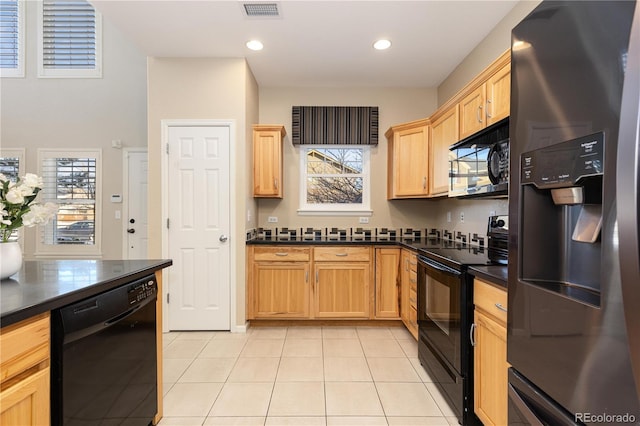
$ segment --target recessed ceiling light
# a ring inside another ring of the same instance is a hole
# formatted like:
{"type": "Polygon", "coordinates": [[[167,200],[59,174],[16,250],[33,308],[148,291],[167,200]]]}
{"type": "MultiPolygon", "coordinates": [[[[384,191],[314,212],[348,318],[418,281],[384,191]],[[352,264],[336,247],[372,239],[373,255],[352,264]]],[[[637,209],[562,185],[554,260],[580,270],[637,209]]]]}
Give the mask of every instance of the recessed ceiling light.
{"type": "Polygon", "coordinates": [[[387,49],[391,46],[391,42],[389,40],[385,39],[379,39],[381,40],[377,40],[373,45],[374,48],[378,50],[383,50],[387,49]]]}
{"type": "Polygon", "coordinates": [[[256,40],[251,40],[247,42],[246,45],[249,49],[256,51],[262,50],[263,49],[263,45],[260,41],[256,40]]]}

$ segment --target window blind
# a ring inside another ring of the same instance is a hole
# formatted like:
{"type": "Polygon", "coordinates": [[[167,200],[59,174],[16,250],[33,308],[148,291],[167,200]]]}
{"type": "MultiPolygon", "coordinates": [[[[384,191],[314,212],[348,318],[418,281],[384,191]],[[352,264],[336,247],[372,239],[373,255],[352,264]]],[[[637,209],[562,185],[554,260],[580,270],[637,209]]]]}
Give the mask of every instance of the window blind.
{"type": "Polygon", "coordinates": [[[97,60],[96,11],[90,4],[82,0],[44,0],[43,4],[42,41],[42,64],[44,69],[96,69],[97,60]]]}
{"type": "Polygon", "coordinates": [[[94,244],[93,225],[88,236],[78,232],[73,227],[70,232],[68,228],[75,223],[88,222],[94,223],[96,214],[95,208],[96,200],[96,158],[80,158],[59,157],[55,158],[46,158],[42,163],[42,174],[44,186],[41,193],[45,201],[56,203],[59,209],[55,220],[43,228],[43,239],[46,244],[94,244]]]}
{"type": "Polygon", "coordinates": [[[5,69],[18,69],[20,56],[20,26],[19,5],[18,0],[2,0],[0,3],[0,68],[5,69]]]}
{"type": "Polygon", "coordinates": [[[328,106],[292,106],[292,144],[297,145],[378,145],[378,107],[350,107],[328,106]]]}

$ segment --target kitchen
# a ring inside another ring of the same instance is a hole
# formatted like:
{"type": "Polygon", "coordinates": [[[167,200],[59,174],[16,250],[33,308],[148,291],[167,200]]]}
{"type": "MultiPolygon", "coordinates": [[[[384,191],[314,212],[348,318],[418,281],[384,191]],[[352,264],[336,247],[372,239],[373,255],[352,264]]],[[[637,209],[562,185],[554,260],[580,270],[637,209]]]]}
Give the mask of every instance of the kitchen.
{"type": "MultiPolygon", "coordinates": [[[[399,227],[415,227],[418,222],[424,219],[425,213],[434,216],[423,226],[436,227],[442,229],[448,228],[447,213],[451,212],[455,225],[454,231],[469,233],[485,229],[487,217],[491,211],[504,213],[506,209],[506,201],[485,201],[473,202],[441,200],[442,201],[404,200],[388,202],[380,196],[381,208],[373,201],[375,215],[371,217],[370,227],[377,227],[393,225],[399,227]],[[464,215],[464,222],[456,220],[464,215]]],[[[289,104],[335,104],[342,103],[342,96],[350,96],[343,102],[380,105],[383,109],[391,96],[406,96],[412,99],[415,95],[417,106],[408,104],[406,114],[400,108],[396,109],[384,108],[386,120],[382,122],[381,128],[385,129],[389,126],[426,116],[423,112],[435,110],[436,102],[426,106],[420,106],[424,101],[419,93],[410,93],[400,94],[396,91],[382,91],[372,94],[370,90],[333,90],[320,89],[308,91],[307,96],[300,90],[302,101],[292,100],[283,102],[279,108],[280,114],[269,115],[269,109],[257,108],[234,104],[242,116],[250,109],[253,115],[260,111],[260,122],[276,122],[289,123],[289,104]]],[[[162,78],[181,76],[191,81],[200,74],[192,73],[193,69],[211,69],[218,66],[226,67],[231,74],[239,70],[241,76],[246,76],[246,70],[242,71],[242,64],[231,61],[176,61],[156,59],[150,63],[150,81],[157,82],[161,88],[151,83],[149,91],[149,122],[168,116],[181,116],[191,111],[190,117],[204,117],[202,111],[193,111],[191,106],[180,114],[174,115],[181,99],[175,88],[170,88],[162,78]],[[170,109],[164,109],[152,101],[159,99],[168,99],[171,96],[175,102],[170,109]],[[161,80],[154,80],[157,76],[161,80]]],[[[289,207],[278,210],[288,202],[286,197],[283,203],[264,201],[257,202],[250,215],[257,225],[265,225],[269,216],[276,216],[281,224],[292,227],[301,227],[313,224],[314,218],[294,218],[289,212],[296,209],[289,207]]],[[[287,185],[295,185],[285,189],[285,193],[296,194],[295,183],[298,174],[296,166],[299,162],[296,158],[291,145],[286,145],[289,152],[285,154],[295,159],[286,162],[290,168],[285,174],[287,185]]],[[[160,257],[160,220],[157,216],[150,218],[151,244],[151,257],[160,257]]],[[[242,328],[246,315],[244,308],[244,288],[237,288],[234,322],[242,328]]],[[[105,229],[112,226],[119,227],[119,223],[113,219],[117,205],[105,203],[104,209],[105,229]]],[[[277,99],[282,95],[281,90],[260,90],[260,105],[268,103],[270,98],[277,99]]],[[[378,167],[374,165],[374,170],[384,170],[385,153],[383,144],[377,148],[378,167]]],[[[253,202],[248,196],[246,200],[239,200],[235,210],[241,213],[240,218],[253,202]]],[[[160,140],[158,127],[149,123],[149,141],[160,140]]],[[[332,219],[332,225],[340,227],[353,226],[353,221],[348,219],[332,219]]],[[[216,92],[216,85],[207,80],[193,82],[195,86],[209,88],[212,92],[216,92]]],[[[374,187],[385,187],[385,178],[382,173],[374,173],[374,187]]],[[[115,245],[105,241],[105,255],[110,258],[116,252],[115,245]]],[[[243,282],[245,274],[243,266],[239,266],[235,272],[236,282],[243,282]]],[[[247,226],[238,223],[232,235],[244,235],[247,226]]],[[[160,146],[149,143],[150,156],[159,156],[160,146]]],[[[191,87],[185,87],[183,82],[183,89],[189,91],[189,96],[185,96],[185,103],[194,97],[197,91],[191,87]]],[[[508,46],[503,45],[489,58],[484,58],[485,64],[494,59],[508,46]]],[[[117,156],[111,150],[110,137],[104,152],[106,156],[117,156]]],[[[237,259],[244,259],[244,248],[235,247],[237,259]]],[[[119,187],[116,182],[111,189],[105,188],[105,193],[119,193],[119,187]]],[[[511,29],[530,9],[505,27],[511,29]]],[[[152,175],[159,176],[158,164],[149,168],[152,175]]],[[[239,182],[240,187],[248,182],[248,176],[242,176],[239,182]]],[[[151,190],[151,199],[158,196],[158,188],[151,190]]],[[[35,164],[35,157],[29,157],[27,163],[35,164]]],[[[444,100],[448,99],[453,93],[443,95],[444,100]]],[[[30,149],[26,155],[31,156],[34,150],[30,149]]],[[[237,77],[232,82],[242,83],[237,77]]],[[[259,120],[246,120],[247,124],[259,120]]],[[[476,69],[470,76],[474,75],[480,70],[476,69]]],[[[433,91],[429,99],[435,99],[433,91]]],[[[249,129],[245,140],[249,140],[249,129]]],[[[210,109],[212,104],[203,106],[210,109]]],[[[451,91],[456,91],[462,84],[451,91]]],[[[436,97],[440,100],[440,92],[436,97]]],[[[128,141],[124,136],[121,140],[128,141]]],[[[243,153],[238,156],[243,159],[243,153]]],[[[241,124],[238,128],[246,127],[241,124]]],[[[245,264],[240,260],[239,265],[245,264]]]]}

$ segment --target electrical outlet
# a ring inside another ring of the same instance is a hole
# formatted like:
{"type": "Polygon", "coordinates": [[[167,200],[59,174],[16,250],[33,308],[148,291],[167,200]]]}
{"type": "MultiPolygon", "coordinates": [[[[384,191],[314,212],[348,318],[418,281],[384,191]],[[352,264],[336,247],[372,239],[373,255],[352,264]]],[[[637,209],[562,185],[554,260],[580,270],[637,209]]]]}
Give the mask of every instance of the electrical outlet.
{"type": "Polygon", "coordinates": [[[369,218],[367,217],[359,217],[359,223],[362,224],[368,224],[369,222],[369,218]]]}
{"type": "Polygon", "coordinates": [[[449,212],[451,211],[447,212],[447,222],[450,223],[451,221],[451,212],[449,212]]]}
{"type": "Polygon", "coordinates": [[[460,222],[463,223],[464,223],[464,212],[460,212],[460,222]]]}
{"type": "Polygon", "coordinates": [[[269,216],[268,218],[268,222],[271,223],[277,223],[278,221],[278,217],[273,216],[269,216]]]}

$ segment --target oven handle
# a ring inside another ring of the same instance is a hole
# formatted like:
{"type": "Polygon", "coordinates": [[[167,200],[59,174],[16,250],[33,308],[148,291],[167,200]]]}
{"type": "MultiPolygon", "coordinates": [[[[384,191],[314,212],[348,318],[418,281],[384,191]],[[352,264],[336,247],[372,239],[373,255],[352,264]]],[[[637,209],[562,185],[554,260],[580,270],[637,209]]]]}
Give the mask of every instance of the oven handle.
{"type": "Polygon", "coordinates": [[[456,276],[460,276],[461,272],[443,265],[423,256],[418,256],[419,262],[426,266],[439,271],[445,273],[456,276]]]}

